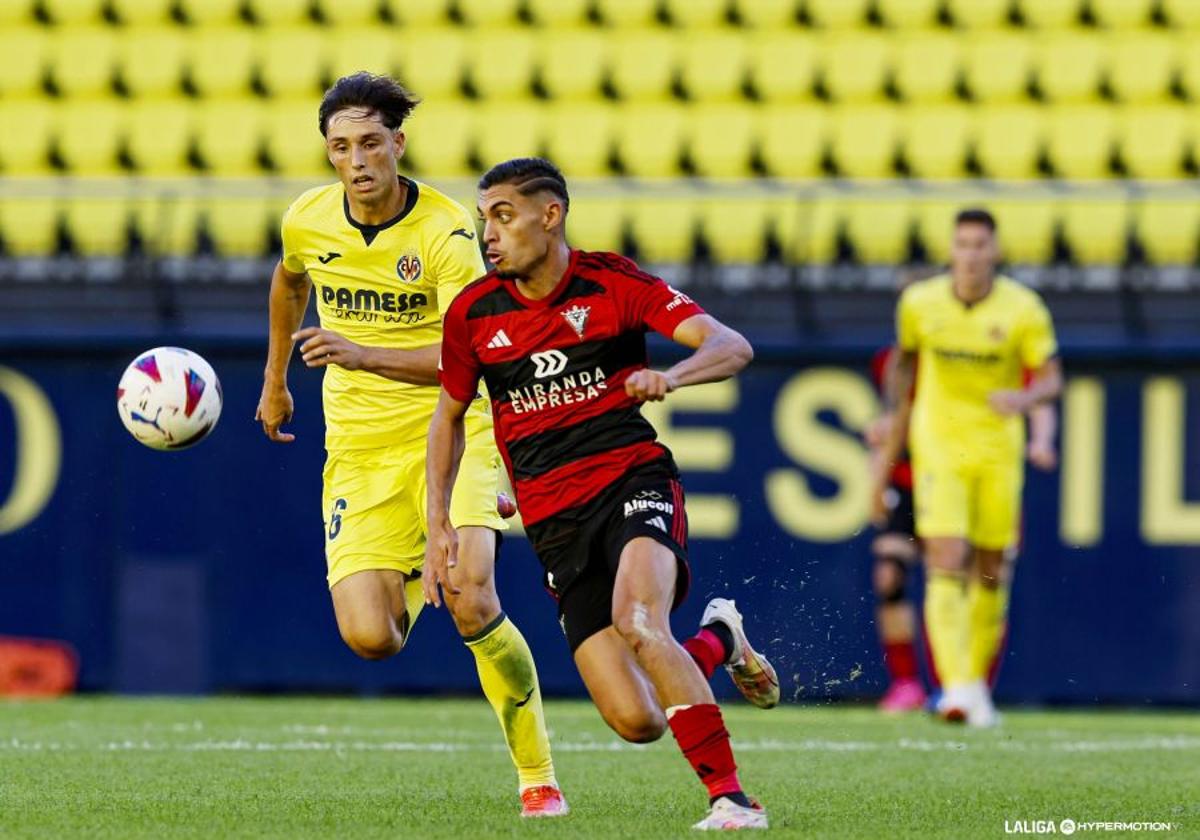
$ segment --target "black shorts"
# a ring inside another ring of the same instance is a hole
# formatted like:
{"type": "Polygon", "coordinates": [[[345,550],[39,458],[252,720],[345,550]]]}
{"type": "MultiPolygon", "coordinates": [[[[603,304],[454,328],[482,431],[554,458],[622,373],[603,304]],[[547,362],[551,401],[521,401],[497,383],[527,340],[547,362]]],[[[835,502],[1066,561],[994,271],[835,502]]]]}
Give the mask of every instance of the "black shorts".
{"type": "Polygon", "coordinates": [[[886,524],[880,529],[880,533],[891,533],[900,534],[912,539],[916,539],[913,493],[911,489],[898,487],[893,485],[888,488],[885,497],[885,503],[888,509],[886,524]]]}
{"type": "Polygon", "coordinates": [[[636,468],[581,509],[528,526],[527,533],[545,571],[545,585],[558,602],[559,621],[572,652],[588,638],[612,624],[612,595],[621,553],[627,543],[638,537],[648,537],[673,551],[679,563],[672,610],[678,607],[685,598],[691,580],[687,560],[687,526],[683,489],[673,462],[660,461],[636,468]]]}

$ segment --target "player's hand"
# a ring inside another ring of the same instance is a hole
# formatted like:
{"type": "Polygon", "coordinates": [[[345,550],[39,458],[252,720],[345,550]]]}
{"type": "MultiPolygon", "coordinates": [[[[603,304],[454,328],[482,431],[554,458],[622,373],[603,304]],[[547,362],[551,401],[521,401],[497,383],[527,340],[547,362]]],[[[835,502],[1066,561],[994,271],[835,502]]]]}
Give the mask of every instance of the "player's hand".
{"type": "Polygon", "coordinates": [[[988,395],[989,405],[998,413],[1004,416],[1011,416],[1025,413],[1030,406],[1025,392],[1020,390],[997,390],[988,395]]]}
{"type": "Polygon", "coordinates": [[[627,394],[641,401],[662,401],[666,395],[675,389],[676,385],[666,373],[647,369],[641,369],[630,375],[625,382],[625,389],[627,394]]]}
{"type": "Polygon", "coordinates": [[[461,591],[450,582],[449,570],[457,565],[458,538],[456,531],[446,519],[441,524],[432,528],[427,540],[424,565],[422,573],[422,585],[426,603],[437,607],[441,606],[442,590],[451,595],[458,595],[461,591]]]}
{"type": "Polygon", "coordinates": [[[864,432],[864,439],[869,448],[876,449],[882,446],[887,440],[890,435],[894,416],[889,412],[881,415],[869,423],[864,432]]]}
{"type": "Polygon", "coordinates": [[[305,363],[309,368],[316,368],[334,364],[348,370],[358,370],[362,368],[365,354],[365,348],[332,331],[317,327],[309,327],[292,334],[292,340],[302,342],[299,348],[305,363]]]}
{"type": "Polygon", "coordinates": [[[295,434],[280,432],[280,426],[291,421],[293,417],[294,407],[293,398],[285,384],[273,384],[268,382],[264,384],[255,415],[255,420],[261,423],[265,434],[272,442],[289,443],[295,440],[295,434]]]}
{"type": "Polygon", "coordinates": [[[1027,457],[1030,463],[1040,470],[1051,471],[1057,467],[1058,459],[1057,452],[1053,444],[1034,440],[1030,442],[1027,451],[1027,457]]]}

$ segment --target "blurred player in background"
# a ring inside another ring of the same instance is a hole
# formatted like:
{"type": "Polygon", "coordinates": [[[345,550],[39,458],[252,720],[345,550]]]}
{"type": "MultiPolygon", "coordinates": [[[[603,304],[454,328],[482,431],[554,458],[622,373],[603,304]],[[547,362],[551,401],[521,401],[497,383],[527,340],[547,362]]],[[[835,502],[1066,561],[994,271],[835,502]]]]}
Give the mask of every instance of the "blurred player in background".
{"type": "Polygon", "coordinates": [[[1050,315],[1037,293],[995,272],[999,257],[994,218],[985,210],[964,210],[956,217],[950,274],[915,283],[902,293],[897,309],[898,350],[888,398],[896,414],[877,463],[873,517],[884,521],[890,476],[906,444],[912,452],[916,531],[921,539],[926,570],[925,627],[943,692],[937,709],[944,719],[988,727],[997,721],[986,679],[1006,629],[1008,577],[1005,555],[1018,541],[1025,447],[1025,414],[1057,397],[1063,382],[1050,315]],[[921,384],[912,394],[919,361],[921,384]]]}
{"type": "Polygon", "coordinates": [[[697,635],[680,646],[672,635],[668,616],[688,591],[687,526],[682,486],[670,452],[660,444],[638,405],[684,386],[725,379],[739,372],[753,356],[746,340],[705,313],[691,299],[617,254],[572,251],[564,236],[570,196],[561,173],[548,161],[530,157],[497,165],[480,179],[479,210],[485,221],[484,242],[494,271],[464,291],[446,313],[441,366],[442,395],[428,435],[429,538],[424,586],[436,605],[439,586],[453,594],[452,572],[459,549],[447,510],[464,438],[464,421],[482,376],[493,399],[497,436],[532,543],[545,569],[545,584],[558,601],[559,618],[580,674],[605,721],[627,741],[655,741],[668,727],[710,795],[710,813],[695,827],[709,829],[766,828],[766,812],[742,791],[727,732],[707,680],[718,666],[726,665],[743,695],[765,708],[779,702],[779,684],[769,664],[750,647],[733,602],[717,598],[708,603],[697,635]],[[652,329],[696,351],[664,373],[647,368],[645,332],[652,329]]]}
{"type": "MultiPolygon", "coordinates": [[[[319,125],[341,183],[312,189],[293,202],[282,222],[283,255],[271,283],[269,353],[257,417],[270,440],[289,443],[294,437],[279,430],[292,417],[293,401],[286,384],[288,361],[296,340],[308,368],[326,368],[323,386],[327,457],[324,473],[325,540],[329,584],[339,630],[348,647],[366,659],[381,659],[401,651],[424,602],[420,581],[425,549],[425,436],[438,398],[437,371],[442,316],[457,292],[484,273],[472,218],[462,207],[430,187],[398,175],[397,162],[406,148],[402,124],[419,101],[393,79],[361,73],[337,80],[320,104],[319,125]],[[321,328],[300,329],[312,284],[316,283],[321,328]]],[[[494,584],[494,565],[502,522],[496,510],[499,464],[487,402],[480,398],[465,408],[467,433],[461,473],[449,514],[461,544],[461,562],[452,574],[456,594],[446,600],[456,626],[475,658],[482,688],[498,717],[518,771],[524,816],[552,816],[567,812],[554,775],[534,661],[525,639],[501,610],[494,584]]]]}

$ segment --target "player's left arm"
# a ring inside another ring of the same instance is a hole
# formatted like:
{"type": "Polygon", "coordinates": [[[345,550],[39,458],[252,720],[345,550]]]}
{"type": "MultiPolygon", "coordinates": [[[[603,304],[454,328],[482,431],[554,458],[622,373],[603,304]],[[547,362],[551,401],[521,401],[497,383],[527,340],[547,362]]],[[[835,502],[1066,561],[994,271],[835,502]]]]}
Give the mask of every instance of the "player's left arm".
{"type": "Polygon", "coordinates": [[[1058,458],[1055,442],[1058,424],[1058,414],[1056,405],[1052,402],[1046,402],[1035,406],[1029,413],[1029,443],[1027,449],[1027,457],[1034,466],[1045,471],[1053,470],[1057,465],[1058,458]]]}
{"type": "Polygon", "coordinates": [[[1028,414],[1037,406],[1054,401],[1060,395],[1063,385],[1063,377],[1056,339],[1050,315],[1039,297],[1027,310],[1019,336],[1017,349],[1021,365],[1033,374],[1023,389],[999,390],[989,395],[989,402],[993,409],[1003,415],[1028,414]]]}
{"type": "Polygon", "coordinates": [[[648,401],[661,401],[669,393],[681,387],[724,380],[738,373],[753,360],[753,350],[750,344],[741,334],[707,314],[696,314],[685,319],[677,325],[671,337],[676,342],[694,350],[693,354],[665,371],[642,369],[631,374],[625,381],[626,392],[637,399],[648,401]]]}
{"type": "Polygon", "coordinates": [[[439,348],[436,344],[410,349],[386,348],[360,345],[331,330],[318,327],[308,327],[292,335],[293,340],[302,342],[299,349],[307,367],[314,368],[336,365],[348,370],[362,370],[385,378],[417,385],[433,386],[438,384],[437,367],[439,348]]]}

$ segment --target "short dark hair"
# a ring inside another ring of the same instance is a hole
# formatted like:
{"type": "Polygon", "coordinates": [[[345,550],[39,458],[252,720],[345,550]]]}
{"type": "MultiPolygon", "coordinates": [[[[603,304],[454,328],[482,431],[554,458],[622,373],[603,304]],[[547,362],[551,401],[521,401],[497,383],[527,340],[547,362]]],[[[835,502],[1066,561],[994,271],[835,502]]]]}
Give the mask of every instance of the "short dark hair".
{"type": "Polygon", "coordinates": [[[565,209],[569,209],[569,196],[564,176],[554,164],[546,159],[535,157],[527,157],[509,160],[493,166],[479,179],[478,188],[482,191],[501,183],[514,183],[521,195],[529,195],[544,190],[552,193],[562,200],[565,209]]]}
{"type": "Polygon", "coordinates": [[[338,112],[350,108],[361,108],[379,115],[384,125],[392,131],[398,130],[421,100],[394,78],[361,71],[340,78],[325,92],[319,108],[319,126],[322,136],[326,134],[328,123],[332,116],[338,112]]]}
{"type": "Polygon", "coordinates": [[[955,227],[965,224],[979,224],[985,226],[993,233],[996,231],[997,225],[994,217],[988,210],[981,208],[966,208],[958,212],[955,221],[955,227]]]}

